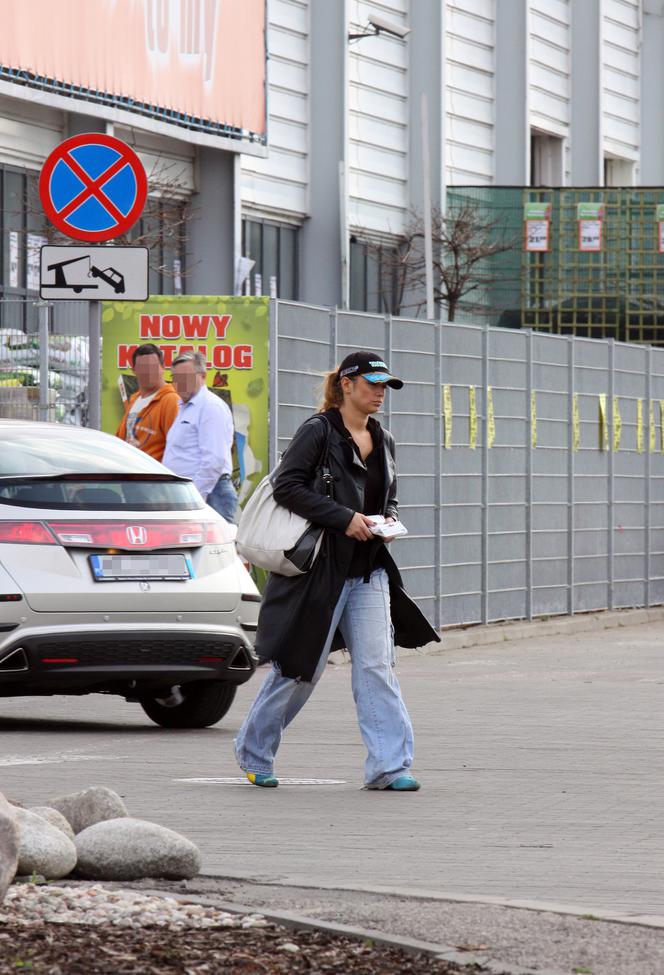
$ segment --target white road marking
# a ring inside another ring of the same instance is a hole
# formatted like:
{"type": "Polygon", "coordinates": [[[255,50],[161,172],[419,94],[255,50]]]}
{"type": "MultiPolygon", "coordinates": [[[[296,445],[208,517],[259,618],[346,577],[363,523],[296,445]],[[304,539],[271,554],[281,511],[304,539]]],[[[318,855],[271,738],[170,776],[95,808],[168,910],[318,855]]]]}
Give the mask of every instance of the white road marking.
{"type": "MultiPolygon", "coordinates": [[[[244,777],[210,777],[208,778],[182,778],[174,779],[171,781],[178,782],[200,784],[230,784],[253,785],[244,777]]],[[[345,780],[322,779],[306,778],[283,778],[279,777],[279,783],[285,785],[331,785],[346,784],[345,780]]]]}
{"type": "Polygon", "coordinates": [[[0,767],[9,767],[27,765],[56,764],[69,762],[115,760],[127,758],[129,756],[115,755],[101,755],[79,754],[70,752],[68,753],[58,753],[51,755],[44,755],[40,756],[32,755],[25,756],[15,755],[0,758],[0,767]]]}

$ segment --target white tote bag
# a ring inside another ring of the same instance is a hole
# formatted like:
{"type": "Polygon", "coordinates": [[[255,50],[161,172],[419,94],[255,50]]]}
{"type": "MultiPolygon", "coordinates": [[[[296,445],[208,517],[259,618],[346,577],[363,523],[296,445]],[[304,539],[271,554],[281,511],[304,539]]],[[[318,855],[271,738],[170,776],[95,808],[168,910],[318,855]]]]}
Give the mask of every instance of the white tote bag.
{"type": "MultiPolygon", "coordinates": [[[[274,500],[272,481],[277,469],[263,478],[248,501],[241,515],[236,542],[238,554],[251,564],[274,573],[286,576],[295,576],[307,573],[313,565],[322,545],[325,529],[290,511],[274,500]]],[[[326,425],[326,440],[317,470],[322,476],[326,496],[331,496],[332,477],[328,465],[330,425],[326,418],[320,417],[326,425]]]]}

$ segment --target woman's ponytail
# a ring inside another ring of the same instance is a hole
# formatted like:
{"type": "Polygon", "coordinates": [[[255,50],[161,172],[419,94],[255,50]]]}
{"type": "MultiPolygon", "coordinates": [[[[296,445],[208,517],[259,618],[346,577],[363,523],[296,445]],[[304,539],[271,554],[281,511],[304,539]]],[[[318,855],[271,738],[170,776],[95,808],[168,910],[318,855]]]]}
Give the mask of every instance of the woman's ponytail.
{"type": "Polygon", "coordinates": [[[343,391],[339,379],[338,368],[336,368],[324,374],[323,380],[320,386],[320,392],[321,400],[319,406],[319,412],[324,412],[332,408],[340,408],[343,403],[343,391]]]}

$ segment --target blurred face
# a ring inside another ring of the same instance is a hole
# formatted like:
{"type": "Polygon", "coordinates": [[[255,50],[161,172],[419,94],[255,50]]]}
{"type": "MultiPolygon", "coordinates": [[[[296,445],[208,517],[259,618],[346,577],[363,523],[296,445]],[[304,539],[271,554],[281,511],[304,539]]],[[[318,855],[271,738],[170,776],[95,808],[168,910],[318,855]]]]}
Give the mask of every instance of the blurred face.
{"type": "Polygon", "coordinates": [[[137,356],[133,368],[134,373],[138,382],[140,390],[150,391],[159,388],[163,383],[164,369],[157,355],[153,353],[154,354],[142,355],[137,356]]]}
{"type": "Polygon", "coordinates": [[[183,362],[172,367],[172,376],[173,384],[182,401],[186,403],[200,390],[205,383],[205,374],[196,371],[193,362],[183,362]]]}
{"type": "Polygon", "coordinates": [[[341,382],[344,393],[344,402],[366,415],[370,415],[379,411],[383,404],[387,385],[383,383],[373,383],[360,376],[353,380],[345,377],[341,382]]]}

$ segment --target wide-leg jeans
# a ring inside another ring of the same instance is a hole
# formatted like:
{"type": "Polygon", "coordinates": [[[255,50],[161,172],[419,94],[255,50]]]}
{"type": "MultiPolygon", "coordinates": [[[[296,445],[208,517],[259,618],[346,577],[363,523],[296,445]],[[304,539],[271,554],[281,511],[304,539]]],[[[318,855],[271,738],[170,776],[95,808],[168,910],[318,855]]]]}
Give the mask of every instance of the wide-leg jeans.
{"type": "Polygon", "coordinates": [[[382,789],[411,768],[413,756],[413,730],[394,670],[395,663],[393,629],[391,623],[388,575],[384,569],[376,569],[366,584],[362,578],[347,579],[335,608],[325,647],[311,682],[283,677],[275,664],[266,678],[235,740],[235,752],[238,763],[244,771],[271,775],[283,732],[308,700],[325,669],[335,631],[339,627],[351,656],[352,673],[351,680],[360,731],[368,752],[365,767],[365,784],[367,788],[382,789]]]}

